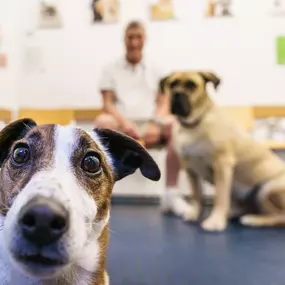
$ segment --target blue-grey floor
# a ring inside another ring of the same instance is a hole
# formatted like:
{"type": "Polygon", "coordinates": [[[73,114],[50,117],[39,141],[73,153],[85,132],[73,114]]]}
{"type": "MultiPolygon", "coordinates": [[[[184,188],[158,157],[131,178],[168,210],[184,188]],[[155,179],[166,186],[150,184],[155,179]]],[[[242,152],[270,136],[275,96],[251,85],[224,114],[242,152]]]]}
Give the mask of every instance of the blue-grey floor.
{"type": "Polygon", "coordinates": [[[226,232],[218,234],[205,233],[195,224],[185,223],[174,217],[161,215],[157,206],[135,206],[113,205],[111,215],[111,237],[108,255],[108,270],[111,280],[111,285],[250,285],[285,285],[285,229],[253,229],[245,228],[236,223],[230,225],[226,232]]]}

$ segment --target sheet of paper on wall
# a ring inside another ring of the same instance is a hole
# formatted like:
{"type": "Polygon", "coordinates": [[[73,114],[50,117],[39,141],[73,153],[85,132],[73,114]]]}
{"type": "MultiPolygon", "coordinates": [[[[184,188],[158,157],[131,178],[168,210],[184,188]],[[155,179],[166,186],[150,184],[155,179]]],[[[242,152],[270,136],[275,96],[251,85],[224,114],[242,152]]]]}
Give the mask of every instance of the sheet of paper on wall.
{"type": "Polygon", "coordinates": [[[7,55],[3,53],[0,53],[0,70],[2,68],[6,68],[7,66],[7,55]]]}
{"type": "Polygon", "coordinates": [[[285,0],[270,0],[271,2],[271,7],[270,11],[272,16],[284,16],[285,18],[285,0]]]}
{"type": "Polygon", "coordinates": [[[170,20],[175,18],[175,16],[173,0],[150,0],[150,15],[152,20],[170,20]]]}
{"type": "Polygon", "coordinates": [[[57,4],[55,3],[51,3],[43,1],[44,2],[39,3],[39,28],[44,29],[62,28],[62,21],[59,9],[57,4]]]}
{"type": "Polygon", "coordinates": [[[228,17],[233,16],[232,5],[233,7],[233,0],[207,0],[206,11],[206,17],[228,17]]]}
{"type": "Polygon", "coordinates": [[[278,36],[276,40],[276,44],[277,62],[278,65],[285,65],[285,35],[283,36],[278,36]]]}
{"type": "Polygon", "coordinates": [[[30,75],[34,75],[44,73],[45,69],[44,60],[43,50],[39,47],[35,46],[25,46],[23,50],[23,68],[24,74],[30,75]]]}
{"type": "Polygon", "coordinates": [[[117,22],[119,19],[119,1],[117,0],[91,0],[91,7],[93,15],[93,22],[103,22],[108,23],[117,22]]]}
{"type": "Polygon", "coordinates": [[[1,47],[3,43],[3,33],[1,25],[0,28],[0,50],[1,48],[1,47]]]}

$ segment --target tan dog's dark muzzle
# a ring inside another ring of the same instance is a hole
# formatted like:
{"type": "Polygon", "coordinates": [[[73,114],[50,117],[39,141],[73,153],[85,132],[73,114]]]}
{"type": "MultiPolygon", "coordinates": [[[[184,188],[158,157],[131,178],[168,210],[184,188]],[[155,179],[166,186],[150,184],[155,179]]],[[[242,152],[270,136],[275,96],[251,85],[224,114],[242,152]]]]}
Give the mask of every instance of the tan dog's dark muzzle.
{"type": "Polygon", "coordinates": [[[176,92],[172,94],[171,99],[171,110],[172,114],[183,117],[186,117],[190,115],[191,107],[189,102],[188,97],[185,93],[181,92],[176,92]]]}

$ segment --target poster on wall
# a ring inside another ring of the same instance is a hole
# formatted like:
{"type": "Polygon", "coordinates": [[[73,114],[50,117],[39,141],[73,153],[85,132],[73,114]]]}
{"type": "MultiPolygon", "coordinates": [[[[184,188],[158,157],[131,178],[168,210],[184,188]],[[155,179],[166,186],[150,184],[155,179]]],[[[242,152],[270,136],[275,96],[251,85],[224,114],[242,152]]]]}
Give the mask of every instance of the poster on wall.
{"type": "Polygon", "coordinates": [[[7,58],[6,54],[2,53],[0,53],[0,68],[6,68],[7,66],[7,58]]]}
{"type": "Polygon", "coordinates": [[[278,36],[276,40],[276,48],[277,64],[280,65],[285,65],[285,35],[283,36],[278,36]]]}
{"type": "Polygon", "coordinates": [[[101,22],[106,23],[110,23],[117,22],[119,17],[119,5],[118,0],[92,0],[92,4],[93,22],[96,23],[101,22]]]}
{"type": "Polygon", "coordinates": [[[7,66],[7,56],[6,54],[2,52],[3,42],[3,32],[1,26],[0,27],[0,68],[6,68],[7,66]]]}
{"type": "Polygon", "coordinates": [[[285,0],[270,0],[271,2],[271,15],[274,16],[285,16],[285,0]]]}
{"type": "Polygon", "coordinates": [[[22,61],[23,66],[23,70],[25,74],[32,75],[43,73],[45,69],[44,66],[44,57],[42,49],[39,47],[31,45],[26,45],[23,50],[23,63],[22,61]]]}
{"type": "Polygon", "coordinates": [[[233,4],[233,0],[207,0],[206,15],[206,17],[229,17],[233,16],[232,8],[233,4]]]}
{"type": "Polygon", "coordinates": [[[3,35],[2,28],[0,25],[0,50],[3,42],[3,35]]]}
{"type": "Polygon", "coordinates": [[[173,0],[152,0],[150,4],[150,12],[151,20],[157,21],[158,20],[171,20],[175,18],[174,13],[174,9],[173,0]]]}
{"type": "Polygon", "coordinates": [[[44,1],[40,3],[39,20],[39,28],[44,29],[48,29],[61,28],[62,26],[62,22],[59,10],[57,5],[55,4],[57,3],[51,3],[44,1]]]}

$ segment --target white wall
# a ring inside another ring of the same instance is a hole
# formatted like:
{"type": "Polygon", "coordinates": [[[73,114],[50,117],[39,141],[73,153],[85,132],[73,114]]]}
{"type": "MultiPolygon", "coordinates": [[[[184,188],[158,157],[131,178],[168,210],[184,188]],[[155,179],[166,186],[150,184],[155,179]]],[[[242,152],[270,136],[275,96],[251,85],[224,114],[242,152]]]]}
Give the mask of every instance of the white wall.
{"type": "Polygon", "coordinates": [[[2,44],[0,44],[0,53],[4,53],[7,54],[8,64],[6,68],[0,68],[0,108],[16,108],[17,104],[17,98],[19,78],[19,56],[20,54],[19,37],[20,30],[18,25],[17,16],[18,12],[15,9],[17,0],[0,0],[0,26],[2,37],[2,44]]]}
{"type": "Polygon", "coordinates": [[[208,69],[216,71],[222,78],[223,83],[215,99],[222,104],[285,104],[285,68],[275,65],[275,36],[279,34],[285,34],[285,18],[273,18],[266,14],[266,6],[272,0],[236,0],[235,11],[239,16],[232,19],[203,19],[204,4],[202,0],[175,0],[178,20],[167,22],[149,22],[147,11],[147,0],[121,0],[121,22],[117,24],[91,24],[90,0],[57,0],[63,17],[63,28],[58,30],[36,30],[38,0],[0,0],[3,15],[7,25],[12,33],[7,39],[7,48],[10,54],[9,60],[11,67],[4,73],[0,71],[0,85],[0,95],[1,103],[12,103],[15,97],[15,90],[17,86],[17,101],[21,106],[36,107],[51,107],[64,106],[87,107],[100,106],[101,100],[96,85],[102,66],[123,52],[122,35],[124,24],[130,19],[138,18],[143,19],[147,23],[148,35],[146,54],[169,69],[208,69]],[[28,74],[23,67],[15,42],[18,38],[18,48],[24,50],[24,46],[34,46],[42,51],[44,62],[39,74],[28,74]],[[9,17],[16,11],[15,2],[20,11],[16,25],[9,17]],[[2,93],[8,94],[9,100],[5,101],[2,93]],[[26,32],[32,32],[29,37],[26,32]]]}

